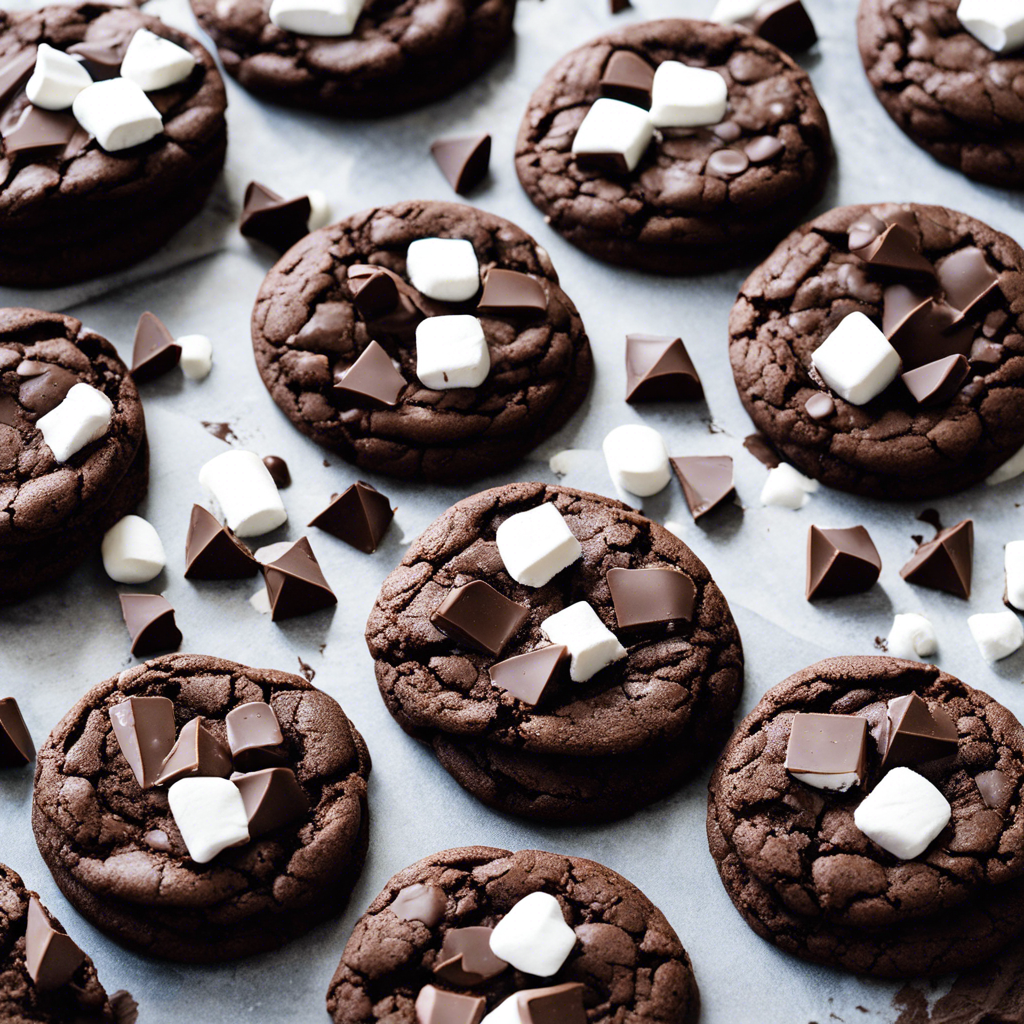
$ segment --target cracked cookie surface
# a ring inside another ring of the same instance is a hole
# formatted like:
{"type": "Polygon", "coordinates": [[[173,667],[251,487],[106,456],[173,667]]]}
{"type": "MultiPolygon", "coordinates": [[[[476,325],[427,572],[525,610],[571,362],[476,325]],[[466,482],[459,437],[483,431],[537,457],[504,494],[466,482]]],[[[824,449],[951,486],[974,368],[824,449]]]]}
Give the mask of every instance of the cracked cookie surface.
{"type": "Polygon", "coordinates": [[[567,923],[576,931],[577,943],[562,968],[552,978],[540,979],[509,967],[498,976],[472,989],[444,988],[486,998],[488,1012],[516,990],[568,983],[582,983],[588,1024],[611,1024],[624,1021],[692,1024],[699,1015],[699,996],[690,961],[679,939],[662,913],[631,883],[604,866],[585,859],[529,850],[515,853],[483,846],[442,851],[394,875],[357,923],[328,991],[328,1010],[336,1024],[416,1024],[415,999],[423,985],[439,984],[433,970],[445,935],[454,928],[492,926],[521,899],[533,892],[548,892],[558,900],[567,923]],[[388,908],[401,889],[417,883],[440,888],[448,899],[443,918],[433,928],[418,920],[402,920],[388,908]]]}
{"type": "Polygon", "coordinates": [[[1024,907],[1024,807],[1019,800],[1024,774],[1024,731],[1012,713],[985,694],[931,666],[884,657],[844,657],[810,666],[769,690],[732,737],[712,777],[707,821],[710,848],[727,892],[752,929],[788,953],[866,974],[894,977],[940,974],[981,963],[1022,931],[1024,907]],[[786,749],[794,713],[857,714],[869,721],[867,776],[870,789],[882,776],[876,742],[888,700],[913,692],[949,713],[960,735],[955,760],[913,766],[939,788],[952,807],[951,822],[924,854],[910,861],[899,860],[868,839],[855,825],[853,815],[865,792],[859,786],[843,793],[814,789],[797,780],[785,769],[786,749]],[[975,780],[979,774],[996,769],[1006,775],[1011,795],[1002,808],[988,806],[975,780]]]}
{"type": "Polygon", "coordinates": [[[632,26],[598,38],[568,54],[554,66],[531,99],[516,142],[516,167],[524,188],[554,229],[585,251],[602,259],[655,272],[678,273],[705,271],[713,266],[746,262],[788,230],[822,195],[833,158],[828,123],[807,75],[791,58],[751,33],[706,22],[672,19],[632,26]],[[571,150],[576,131],[600,93],[599,81],[610,58],[617,50],[636,54],[655,67],[666,60],[719,70],[729,86],[729,107],[723,124],[710,128],[662,130],[633,173],[618,178],[579,168],[571,150]],[[744,146],[763,136],[774,137],[785,148],[766,162],[752,162],[736,176],[721,177],[708,169],[709,156],[727,149],[743,152],[744,146]],[[720,135],[728,124],[727,142],[720,135]]]}
{"type": "Polygon", "coordinates": [[[134,667],[94,687],[65,715],[38,752],[32,824],[41,853],[68,900],[95,925],[129,947],[152,956],[188,962],[228,960],[279,946],[342,908],[362,868],[368,841],[367,779],[371,763],[364,741],[332,698],[297,676],[197,655],[171,655],[134,667]],[[177,729],[199,714],[215,737],[225,741],[225,714],[242,703],[265,700],[278,717],[287,749],[287,759],[312,807],[307,819],[280,828],[201,865],[191,860],[169,809],[166,787],[141,790],[111,731],[108,709],[130,696],[165,696],[174,702],[177,729]]]}

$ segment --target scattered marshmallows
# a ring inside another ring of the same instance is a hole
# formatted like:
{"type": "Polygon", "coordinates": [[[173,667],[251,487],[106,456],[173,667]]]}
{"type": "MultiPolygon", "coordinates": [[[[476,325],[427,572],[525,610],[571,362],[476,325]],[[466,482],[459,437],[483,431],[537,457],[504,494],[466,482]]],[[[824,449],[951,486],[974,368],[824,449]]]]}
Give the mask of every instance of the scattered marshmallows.
{"type": "Polygon", "coordinates": [[[287,522],[287,514],[273,478],[260,457],[255,452],[232,449],[207,462],[199,471],[199,482],[212,493],[219,504],[229,528],[240,537],[258,536],[272,531],[287,522]]]}
{"type": "Polygon", "coordinates": [[[609,472],[615,484],[634,495],[645,497],[658,493],[668,484],[671,475],[667,448],[661,435],[651,427],[639,424],[628,424],[613,429],[605,438],[602,446],[609,472]]]}
{"type": "Polygon", "coordinates": [[[192,777],[178,780],[169,789],[167,795],[171,811],[192,860],[201,864],[207,863],[227,848],[249,842],[248,818],[240,790],[231,780],[215,777],[192,777]]]}
{"type": "Polygon", "coordinates": [[[587,113],[577,131],[572,146],[572,154],[608,157],[618,157],[624,171],[634,171],[653,136],[654,127],[648,112],[641,107],[615,99],[604,97],[596,100],[587,113]]]}
{"type": "Polygon", "coordinates": [[[478,260],[472,243],[466,240],[441,238],[422,238],[409,243],[406,258],[407,275],[412,285],[423,294],[438,301],[451,302],[467,301],[475,296],[480,286],[480,273],[478,260]]]}
{"type": "Polygon", "coordinates": [[[518,901],[495,926],[490,938],[490,947],[494,955],[505,961],[518,971],[541,977],[551,977],[561,968],[576,942],[576,937],[572,928],[565,922],[560,905],[555,897],[543,892],[534,892],[518,901]]]}
{"type": "Polygon", "coordinates": [[[490,370],[490,355],[482,324],[476,317],[466,314],[431,316],[420,322],[416,329],[417,376],[425,387],[435,390],[477,387],[483,383],[490,370]]]}
{"type": "Polygon", "coordinates": [[[500,524],[496,532],[496,541],[499,554],[509,575],[517,582],[530,587],[543,587],[558,573],[581,557],[583,548],[570,530],[565,520],[553,503],[545,502],[535,508],[512,515],[500,524]]]}
{"type": "Polygon", "coordinates": [[[695,127],[719,124],[723,119],[727,110],[728,90],[725,79],[716,71],[690,66],[677,61],[664,61],[657,67],[653,79],[650,118],[655,127],[695,127]]]}
{"type": "Polygon", "coordinates": [[[906,767],[896,767],[889,771],[854,811],[854,823],[865,835],[888,852],[903,860],[910,860],[923,853],[949,822],[952,808],[940,791],[921,775],[906,767]]]}
{"type": "Polygon", "coordinates": [[[45,110],[56,111],[68,109],[80,93],[94,83],[83,64],[72,56],[43,43],[38,46],[34,70],[26,85],[26,92],[33,105],[45,110]]]}
{"type": "Polygon", "coordinates": [[[616,636],[603,623],[591,605],[584,601],[579,601],[548,617],[540,625],[541,632],[552,643],[566,646],[570,654],[570,678],[576,682],[584,682],[611,664],[627,656],[627,651],[619,642],[616,636]]]}
{"type": "Polygon", "coordinates": [[[986,661],[993,663],[1011,655],[1024,644],[1024,627],[1016,614],[1007,610],[1002,612],[975,614],[968,617],[968,626],[981,654],[986,661]]]}
{"type": "Polygon", "coordinates": [[[1024,46],[1024,0],[961,0],[956,14],[965,28],[989,49],[1001,54],[1009,53],[1024,46]]]}
{"type": "Polygon", "coordinates": [[[62,402],[39,419],[36,424],[57,462],[64,463],[85,446],[105,435],[109,429],[113,413],[113,404],[106,394],[87,384],[81,382],[72,386],[62,402]]]}
{"type": "Polygon", "coordinates": [[[817,481],[803,475],[788,463],[781,463],[769,471],[759,499],[764,506],[776,506],[796,510],[803,508],[810,501],[810,495],[818,491],[820,485],[817,481]]]}
{"type": "Polygon", "coordinates": [[[207,337],[200,335],[187,335],[176,339],[176,343],[181,349],[179,365],[183,373],[188,379],[196,381],[202,380],[211,373],[213,362],[213,349],[211,341],[207,337]]]}
{"type": "Polygon", "coordinates": [[[115,78],[91,84],[76,96],[73,103],[73,112],[80,125],[94,136],[105,151],[114,152],[134,147],[150,140],[163,131],[162,117],[141,87],[125,78],[115,78]]]}
{"type": "Polygon", "coordinates": [[[148,582],[155,578],[166,566],[166,554],[162,543],[154,527],[146,520],[136,515],[129,515],[124,517],[105,533],[101,546],[101,552],[104,568],[108,576],[116,582],[127,584],[139,584],[148,582]]]}
{"type": "Polygon", "coordinates": [[[196,60],[190,52],[177,44],[146,29],[139,29],[131,39],[121,64],[121,76],[147,92],[160,90],[182,82],[190,76],[196,64],[196,60]]]}
{"type": "Polygon", "coordinates": [[[934,656],[938,647],[936,634],[932,622],[922,615],[914,613],[896,614],[887,639],[888,654],[896,658],[911,660],[918,660],[934,656]]]}
{"type": "Polygon", "coordinates": [[[318,36],[348,36],[353,33],[366,0],[273,0],[270,6],[269,17],[272,23],[281,29],[298,34],[318,36]]]}
{"type": "Polygon", "coordinates": [[[900,371],[901,359],[882,331],[863,313],[855,312],[846,316],[812,355],[812,364],[829,387],[847,401],[858,406],[866,404],[883,392],[892,382],[900,371]]]}

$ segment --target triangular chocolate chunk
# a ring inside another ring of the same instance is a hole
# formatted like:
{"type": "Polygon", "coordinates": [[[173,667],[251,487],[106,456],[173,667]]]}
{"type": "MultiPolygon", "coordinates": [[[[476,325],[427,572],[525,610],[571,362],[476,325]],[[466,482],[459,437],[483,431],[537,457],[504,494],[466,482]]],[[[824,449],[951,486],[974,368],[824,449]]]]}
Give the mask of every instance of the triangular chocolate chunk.
{"type": "Polygon", "coordinates": [[[967,359],[961,354],[955,354],[931,362],[902,374],[902,380],[918,403],[922,405],[933,405],[947,402],[953,398],[970,372],[970,366],[967,359]]]}
{"type": "Polygon", "coordinates": [[[869,589],[878,579],[881,568],[881,559],[866,529],[861,526],[845,529],[822,530],[812,524],[808,533],[806,595],[807,600],[855,594],[869,589]]]}
{"type": "Polygon", "coordinates": [[[367,483],[358,480],[341,494],[333,497],[330,505],[314,518],[308,525],[318,527],[365,553],[372,553],[377,549],[394,515],[389,499],[367,483]]]}
{"type": "Polygon", "coordinates": [[[141,788],[146,789],[153,786],[165,760],[175,744],[175,722],[173,701],[163,696],[132,696],[110,707],[108,713],[114,735],[122,755],[132,770],[141,788]]]}
{"type": "Polygon", "coordinates": [[[140,316],[135,333],[131,373],[134,380],[139,383],[153,379],[169,371],[179,364],[181,349],[170,332],[160,319],[150,312],[145,312],[140,316]]]}
{"type": "Polygon", "coordinates": [[[308,540],[302,537],[290,549],[274,561],[263,566],[263,572],[273,621],[311,613],[338,603],[337,599],[323,575],[308,540]]]}
{"type": "Polygon", "coordinates": [[[348,267],[347,278],[356,310],[363,319],[368,322],[374,321],[395,309],[399,299],[399,291],[394,277],[380,267],[359,264],[348,267]]]}
{"type": "Polygon", "coordinates": [[[561,677],[568,666],[569,656],[568,648],[563,645],[550,644],[496,663],[489,667],[489,677],[493,685],[504,690],[525,704],[535,706],[541,703],[561,677]]]}
{"type": "Polygon", "coordinates": [[[814,25],[801,0],[771,0],[761,5],[752,19],[752,29],[757,35],[790,54],[803,52],[815,44],[818,38],[814,25]]]}
{"type": "Polygon", "coordinates": [[[634,334],[626,337],[626,370],[627,376],[626,401],[630,403],[648,401],[694,401],[703,398],[703,388],[698,374],[680,338],[634,334]]]}
{"type": "MultiPolygon", "coordinates": [[[[344,372],[334,386],[335,390],[347,398],[357,402],[380,406],[393,407],[398,404],[399,397],[408,382],[396,368],[384,348],[377,341],[371,341],[350,368],[344,372]]],[[[377,280],[389,281],[382,274],[377,280]]]]}
{"type": "Polygon", "coordinates": [[[129,40],[122,37],[112,37],[93,40],[86,40],[68,47],[67,53],[82,58],[84,64],[94,81],[100,81],[120,77],[120,70],[129,40]]]}
{"type": "Polygon", "coordinates": [[[885,230],[887,225],[884,221],[870,213],[867,213],[851,225],[848,229],[848,248],[851,253],[855,253],[877,239],[885,230]]]}
{"type": "Polygon", "coordinates": [[[965,315],[997,288],[999,276],[982,251],[976,247],[968,247],[957,251],[944,258],[937,266],[938,281],[945,293],[947,303],[965,315]]]}
{"type": "Polygon", "coordinates": [[[35,45],[17,52],[14,56],[0,64],[0,114],[5,109],[27,82],[33,72],[36,60],[37,52],[35,45]]]}
{"type": "Polygon", "coordinates": [[[430,623],[452,638],[497,657],[529,616],[529,608],[508,599],[488,583],[478,580],[452,589],[430,616],[430,623]]]}
{"type": "Polygon", "coordinates": [[[182,640],[182,635],[175,622],[174,608],[161,595],[136,594],[120,594],[123,617],[132,641],[131,653],[138,656],[167,651],[177,650],[182,640]]]}
{"type": "Polygon", "coordinates": [[[8,157],[18,153],[59,149],[63,149],[75,133],[78,124],[72,116],[62,111],[50,111],[28,105],[15,128],[3,136],[4,148],[8,157]]]}
{"type": "Polygon", "coordinates": [[[879,746],[883,771],[902,766],[911,767],[955,755],[958,747],[958,730],[950,716],[941,706],[930,707],[916,692],[888,701],[887,713],[879,738],[879,746]]]}
{"type": "Polygon", "coordinates": [[[655,567],[635,569],[617,567],[609,570],[606,577],[612,599],[619,629],[639,629],[688,622],[692,619],[696,596],[696,588],[690,577],[681,571],[667,567],[655,567]]]}
{"type": "Polygon", "coordinates": [[[620,100],[646,109],[650,109],[654,72],[653,67],[645,60],[634,52],[627,50],[616,50],[611,54],[600,78],[599,87],[602,96],[620,100]]]}
{"type": "Polygon", "coordinates": [[[0,769],[21,767],[30,762],[35,756],[34,745],[15,698],[2,698],[0,702],[0,769]]]}
{"type": "Polygon", "coordinates": [[[698,519],[734,493],[733,461],[729,456],[673,457],[670,462],[681,485],[693,518],[698,519]]]}
{"type": "Polygon", "coordinates": [[[923,307],[929,304],[933,297],[931,291],[897,283],[884,288],[883,296],[882,329],[887,338],[891,338],[912,314],[916,313],[923,307]]]}
{"type": "Polygon", "coordinates": [[[309,233],[308,224],[312,208],[307,195],[287,200],[260,183],[253,181],[247,186],[240,223],[240,230],[243,236],[262,242],[281,252],[286,250],[309,233]]]}
{"type": "Polygon", "coordinates": [[[932,299],[913,310],[897,325],[889,339],[902,360],[904,373],[951,355],[970,355],[974,339],[974,329],[970,323],[959,319],[957,312],[947,304],[932,299]]]}
{"type": "Polygon", "coordinates": [[[935,277],[935,268],[919,251],[916,241],[910,231],[899,224],[890,224],[883,233],[862,248],[851,250],[862,260],[873,266],[895,270],[907,273],[917,273],[935,277]]]}
{"type": "Polygon", "coordinates": [[[934,539],[921,545],[915,554],[901,570],[899,575],[909,583],[943,591],[968,600],[971,590],[974,541],[973,521],[968,519],[938,533],[934,539]]]}
{"type": "Polygon", "coordinates": [[[491,950],[489,942],[494,928],[481,926],[470,926],[451,929],[446,932],[433,970],[435,974],[450,985],[458,987],[474,987],[503,973],[508,967],[507,962],[499,958],[491,950]]]}
{"type": "Polygon", "coordinates": [[[547,310],[547,297],[543,288],[539,281],[529,275],[515,271],[494,268],[487,273],[482,294],[477,307],[478,312],[486,314],[538,316],[545,314],[547,310]]]}
{"type": "Polygon", "coordinates": [[[309,800],[298,782],[293,769],[284,767],[273,767],[263,770],[234,776],[232,780],[240,791],[249,821],[250,837],[255,838],[308,815],[310,810],[309,800]]]}
{"type": "Polygon", "coordinates": [[[61,988],[70,982],[85,959],[85,954],[69,936],[55,926],[34,895],[29,900],[25,944],[25,966],[38,992],[49,992],[61,988]]]}
{"type": "Polygon", "coordinates": [[[63,401],[71,387],[79,382],[79,376],[55,364],[30,360],[24,360],[17,366],[16,373],[22,380],[18,390],[18,400],[21,405],[41,416],[55,408],[63,401]]]}
{"type": "Polygon", "coordinates": [[[431,146],[431,153],[442,172],[457,194],[464,194],[481,183],[488,172],[491,149],[491,136],[486,134],[472,136],[437,140],[431,146]]]}
{"type": "Polygon", "coordinates": [[[256,574],[260,567],[250,551],[231,531],[202,506],[193,505],[186,541],[186,565],[184,576],[190,579],[218,580],[248,578],[256,574]]]}
{"type": "Polygon", "coordinates": [[[232,758],[227,746],[215,737],[203,723],[202,718],[197,716],[183,727],[174,746],[165,759],[155,781],[155,785],[169,785],[181,778],[190,777],[215,777],[228,778],[232,769],[232,758]]]}
{"type": "Polygon", "coordinates": [[[486,1010],[485,998],[462,995],[438,988],[432,985],[426,985],[419,991],[415,1003],[414,1011],[417,1024],[480,1024],[486,1010]]]}

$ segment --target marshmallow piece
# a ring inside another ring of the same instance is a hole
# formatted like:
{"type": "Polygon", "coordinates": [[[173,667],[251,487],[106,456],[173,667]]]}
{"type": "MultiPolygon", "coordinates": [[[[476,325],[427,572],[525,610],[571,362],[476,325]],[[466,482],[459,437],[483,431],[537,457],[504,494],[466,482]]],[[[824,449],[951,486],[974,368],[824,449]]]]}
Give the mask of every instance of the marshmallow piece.
{"type": "Polygon", "coordinates": [[[796,510],[803,508],[808,502],[811,494],[818,492],[819,482],[803,475],[788,463],[782,463],[769,470],[760,498],[763,505],[780,507],[796,510]]]}
{"type": "Polygon", "coordinates": [[[988,48],[1000,54],[1010,53],[1024,45],[1024,0],[961,0],[956,14],[965,28],[988,48]]]}
{"type": "Polygon", "coordinates": [[[653,80],[650,119],[657,128],[706,126],[720,123],[725,116],[728,100],[728,89],[724,78],[717,71],[689,66],[677,61],[665,61],[656,68],[653,80]]]}
{"type": "Polygon", "coordinates": [[[207,863],[226,848],[241,845],[249,841],[248,818],[240,789],[231,780],[217,777],[182,778],[170,787],[167,795],[173,817],[193,861],[202,864],[207,863]]]}
{"type": "Polygon", "coordinates": [[[71,107],[76,97],[94,82],[83,64],[70,55],[43,43],[38,46],[34,70],[26,85],[26,92],[33,105],[49,111],[63,110],[71,107]]]}
{"type": "Polygon", "coordinates": [[[239,537],[259,536],[277,528],[287,521],[287,513],[271,474],[259,456],[254,452],[232,449],[207,462],[199,471],[199,482],[212,493],[219,504],[228,526],[239,537]]]}
{"type": "Polygon", "coordinates": [[[994,486],[1014,479],[1024,473],[1024,446],[1012,456],[985,479],[986,486],[994,486]]]}
{"type": "Polygon", "coordinates": [[[480,1024],[523,1024],[524,1016],[520,1009],[517,992],[505,999],[492,1010],[484,1016],[480,1024]]]}
{"type": "Polygon", "coordinates": [[[181,348],[179,363],[182,371],[188,379],[197,381],[204,379],[211,372],[213,363],[213,350],[211,341],[207,337],[200,335],[189,335],[176,339],[175,343],[181,348]]]}
{"type": "Polygon", "coordinates": [[[162,116],[140,87],[135,83],[123,78],[114,78],[92,84],[78,94],[73,103],[73,114],[83,128],[94,136],[101,147],[108,152],[115,152],[131,148],[148,141],[163,131],[162,116]]]}
{"type": "Polygon", "coordinates": [[[124,517],[105,533],[101,547],[101,553],[105,571],[110,578],[116,582],[128,584],[139,584],[148,582],[156,577],[166,567],[166,556],[164,548],[155,528],[146,520],[136,515],[129,515],[124,517]]]}
{"type": "Polygon", "coordinates": [[[766,0],[719,0],[711,14],[709,20],[720,24],[734,24],[754,16],[766,0]]]}
{"type": "Polygon", "coordinates": [[[329,224],[331,219],[331,210],[327,197],[323,191],[316,189],[311,189],[305,193],[310,205],[310,213],[307,223],[308,231],[311,232],[329,224]]]}
{"type": "Polygon", "coordinates": [[[591,605],[584,601],[578,601],[542,621],[540,628],[543,634],[551,643],[568,647],[571,658],[569,675],[573,681],[580,682],[586,681],[609,665],[627,656],[627,651],[619,642],[616,636],[604,625],[591,605]]]}
{"type": "Polygon", "coordinates": [[[614,99],[604,97],[596,100],[587,113],[579,127],[573,141],[572,150],[573,154],[610,155],[621,157],[626,171],[634,171],[653,136],[653,125],[647,111],[638,106],[614,99]]]}
{"type": "Polygon", "coordinates": [[[435,390],[443,390],[467,387],[477,387],[485,381],[490,369],[490,356],[482,324],[476,317],[466,314],[429,317],[418,324],[416,331],[417,376],[425,387],[435,390]]]}
{"type": "Polygon", "coordinates": [[[125,52],[120,69],[121,77],[134,83],[147,92],[161,90],[186,80],[191,74],[197,62],[190,52],[177,44],[146,29],[139,29],[132,38],[125,52]]]}
{"type": "Polygon", "coordinates": [[[638,424],[627,424],[614,429],[605,437],[602,448],[610,474],[615,484],[634,495],[645,497],[658,493],[668,484],[670,477],[668,453],[664,440],[658,432],[650,427],[638,424]]]}
{"type": "Polygon", "coordinates": [[[576,942],[575,932],[565,921],[557,898],[542,892],[534,892],[519,900],[497,924],[490,937],[490,946],[492,953],[518,970],[540,977],[551,977],[561,968],[576,942]]]}
{"type": "Polygon", "coordinates": [[[64,463],[85,446],[100,438],[108,431],[113,412],[113,404],[105,394],[89,385],[81,382],[72,386],[61,403],[38,420],[36,424],[57,462],[64,463]]]}
{"type": "Polygon", "coordinates": [[[1014,612],[1008,610],[1003,612],[975,614],[968,618],[968,626],[981,654],[986,661],[993,663],[1011,655],[1024,644],[1024,627],[1014,612]]]}
{"type": "Polygon", "coordinates": [[[890,770],[854,811],[854,823],[866,836],[888,852],[903,860],[910,860],[923,853],[949,822],[952,808],[941,792],[923,776],[906,767],[897,767],[890,770]]]}
{"type": "Polygon", "coordinates": [[[933,626],[928,618],[916,613],[896,614],[887,639],[888,654],[893,657],[911,660],[917,660],[933,656],[937,650],[937,637],[933,626]]]}
{"type": "Polygon", "coordinates": [[[353,33],[364,5],[364,0],[273,0],[270,7],[269,16],[272,23],[286,31],[313,36],[348,36],[353,33]]]}
{"type": "Polygon", "coordinates": [[[1006,544],[1004,554],[1005,580],[1006,600],[1014,608],[1024,610],[1024,541],[1011,541],[1006,544]]]}
{"type": "Polygon", "coordinates": [[[854,405],[864,405],[883,392],[895,378],[901,368],[901,358],[880,329],[863,313],[855,312],[846,316],[812,356],[812,364],[830,388],[854,405]]]}
{"type": "Polygon", "coordinates": [[[513,515],[500,524],[496,532],[496,541],[499,554],[509,575],[517,582],[530,587],[543,587],[559,572],[582,556],[581,545],[554,504],[547,502],[532,509],[513,515]]]}
{"type": "Polygon", "coordinates": [[[472,243],[464,239],[425,238],[415,240],[407,247],[406,268],[408,277],[413,286],[423,294],[438,301],[457,302],[469,300],[475,296],[480,286],[479,263],[472,243]]]}

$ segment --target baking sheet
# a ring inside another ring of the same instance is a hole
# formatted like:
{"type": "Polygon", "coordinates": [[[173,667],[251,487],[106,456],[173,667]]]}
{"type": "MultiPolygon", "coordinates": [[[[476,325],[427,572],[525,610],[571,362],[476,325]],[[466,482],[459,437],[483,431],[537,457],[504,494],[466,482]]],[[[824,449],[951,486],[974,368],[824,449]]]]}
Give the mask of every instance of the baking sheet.
{"type": "MultiPolygon", "coordinates": [[[[499,815],[475,802],[386,714],[361,632],[380,583],[417,533],[467,490],[406,484],[361,473],[399,506],[395,523],[375,556],[365,556],[317,530],[308,531],[321,565],[342,599],[338,609],[276,625],[248,605],[255,582],[191,584],[182,577],[185,536],[191,503],[205,499],[196,477],[201,464],[226,448],[202,422],[229,423],[235,444],[287,459],[295,483],[283,493],[291,522],[262,542],[297,538],[330,496],[357,478],[352,468],[299,435],[274,405],[254,369],[248,325],[252,302],[271,259],[249,248],[235,228],[243,187],[254,176],[288,196],[316,187],[326,192],[336,216],[411,197],[454,198],[427,151],[438,135],[488,131],[494,136],[491,177],[470,201],[519,223],[549,249],[566,290],[579,306],[595,350],[596,376],[590,399],[560,435],[513,472],[479,482],[479,488],[515,479],[557,480],[548,459],[566,449],[564,483],[613,495],[599,446],[611,427],[640,420],[662,430],[672,455],[725,454],[734,456],[739,502],[694,525],[676,482],[643,504],[648,516],[673,523],[718,579],[739,623],[747,658],[744,713],[770,685],[823,656],[875,652],[895,612],[920,611],[932,618],[940,638],[939,664],[1024,715],[1023,651],[991,668],[980,658],[966,627],[968,613],[1002,610],[1002,544],[1024,536],[1024,478],[934,503],[946,525],[971,515],[976,524],[975,589],[970,602],[904,584],[897,572],[929,527],[915,519],[924,506],[888,505],[821,490],[801,512],[759,506],[765,469],[741,447],[752,427],[736,395],[727,359],[725,324],[745,270],[686,280],[661,280],[607,266],[581,255],[550,230],[518,186],[512,163],[516,130],[529,95],[549,66],[570,47],[632,21],[672,15],[707,16],[713,0],[634,0],[635,8],[613,19],[604,0],[519,0],[516,44],[487,76],[444,104],[383,122],[346,124],[258,103],[228,79],[230,147],[226,173],[204,215],[155,257],[123,274],[67,289],[31,293],[0,289],[0,303],[70,312],[113,341],[129,360],[135,321],[146,308],[158,314],[175,334],[207,333],[215,347],[215,370],[202,384],[174,372],[142,388],[153,456],[150,496],[139,512],[155,524],[168,550],[169,568],[148,589],[163,591],[176,608],[185,649],[293,671],[305,662],[364,733],[375,761],[370,784],[372,835],[368,862],[346,914],[276,953],[217,967],[171,966],[126,953],[86,924],[60,895],[36,850],[29,824],[31,769],[0,773],[0,859],[20,872],[94,959],[107,989],[128,988],[140,1002],[142,1024],[178,1021],[184,1013],[200,1024],[325,1022],[325,989],[356,918],[393,872],[434,850],[466,844],[543,848],[595,858],[632,879],[669,916],[693,959],[702,995],[704,1024],[895,1021],[900,984],[865,981],[783,956],[748,930],[723,892],[704,840],[707,771],[676,795],[622,822],[600,827],[540,827],[499,815]],[[827,527],[866,524],[884,560],[881,582],[865,595],[812,605],[803,600],[804,542],[809,523],[827,527]],[[682,334],[704,382],[707,404],[632,408],[624,403],[623,337],[627,331],[682,334]]],[[[806,0],[823,39],[803,61],[830,116],[839,166],[820,208],[862,201],[911,200],[956,206],[1024,241],[1022,198],[969,183],[913,146],[882,111],[865,80],[856,51],[853,0],[806,0]]],[[[83,690],[132,663],[115,591],[95,557],[61,587],[0,613],[0,694],[16,696],[38,743],[83,690]]],[[[155,0],[146,9],[201,37],[185,0],[155,0]]],[[[951,982],[918,983],[932,1000],[951,982]]]]}

